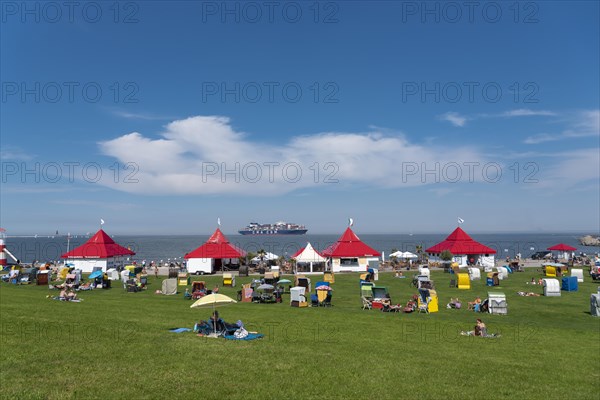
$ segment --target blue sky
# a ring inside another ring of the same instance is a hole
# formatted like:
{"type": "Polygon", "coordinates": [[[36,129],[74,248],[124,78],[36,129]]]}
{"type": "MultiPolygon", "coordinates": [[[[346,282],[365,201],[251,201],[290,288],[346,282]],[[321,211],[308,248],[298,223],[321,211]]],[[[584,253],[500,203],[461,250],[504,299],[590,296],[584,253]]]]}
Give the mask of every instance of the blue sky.
{"type": "Polygon", "coordinates": [[[481,2],[471,10],[462,2],[150,2],[80,2],[69,7],[61,2],[3,2],[1,12],[1,160],[0,225],[13,234],[93,231],[102,217],[110,233],[210,233],[220,216],[226,234],[252,221],[272,222],[283,220],[304,223],[312,233],[340,233],[351,216],[359,233],[447,232],[463,217],[465,229],[475,232],[521,232],[600,231],[600,176],[599,143],[600,77],[599,8],[598,2],[481,2]]]}

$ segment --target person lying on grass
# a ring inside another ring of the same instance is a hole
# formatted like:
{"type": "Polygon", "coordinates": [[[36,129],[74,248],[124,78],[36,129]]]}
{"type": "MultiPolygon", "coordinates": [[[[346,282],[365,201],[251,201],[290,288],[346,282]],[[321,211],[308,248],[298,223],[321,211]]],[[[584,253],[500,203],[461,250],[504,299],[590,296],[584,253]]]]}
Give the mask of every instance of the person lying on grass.
{"type": "Polygon", "coordinates": [[[493,338],[500,337],[500,335],[498,334],[488,334],[486,324],[480,319],[476,319],[476,324],[473,331],[461,331],[460,335],[467,336],[475,336],[489,338],[493,338]]]}
{"type": "Polygon", "coordinates": [[[458,298],[454,299],[455,298],[451,298],[450,302],[447,304],[447,308],[451,308],[460,309],[462,305],[462,304],[458,298]]]}

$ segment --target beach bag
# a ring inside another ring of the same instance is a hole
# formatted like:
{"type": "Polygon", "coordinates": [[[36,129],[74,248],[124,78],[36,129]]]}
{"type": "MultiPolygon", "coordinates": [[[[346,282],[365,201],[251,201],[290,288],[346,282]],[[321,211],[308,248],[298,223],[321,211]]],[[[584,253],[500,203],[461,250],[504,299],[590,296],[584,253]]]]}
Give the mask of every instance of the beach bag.
{"type": "Polygon", "coordinates": [[[241,327],[234,332],[234,337],[240,339],[244,338],[248,336],[248,331],[243,328],[244,327],[241,327]]]}

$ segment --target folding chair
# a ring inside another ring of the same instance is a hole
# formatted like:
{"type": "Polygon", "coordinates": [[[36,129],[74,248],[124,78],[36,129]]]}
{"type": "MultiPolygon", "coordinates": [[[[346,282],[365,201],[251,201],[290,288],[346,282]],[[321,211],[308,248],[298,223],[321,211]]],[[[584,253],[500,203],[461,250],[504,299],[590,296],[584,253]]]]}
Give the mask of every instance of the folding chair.
{"type": "Polygon", "coordinates": [[[372,302],[366,298],[367,297],[362,296],[363,310],[368,309],[368,310],[372,309],[372,302]]]}
{"type": "Polygon", "coordinates": [[[418,313],[424,312],[428,314],[429,314],[429,303],[431,299],[432,298],[428,297],[426,302],[419,302],[418,309],[418,313]]]}

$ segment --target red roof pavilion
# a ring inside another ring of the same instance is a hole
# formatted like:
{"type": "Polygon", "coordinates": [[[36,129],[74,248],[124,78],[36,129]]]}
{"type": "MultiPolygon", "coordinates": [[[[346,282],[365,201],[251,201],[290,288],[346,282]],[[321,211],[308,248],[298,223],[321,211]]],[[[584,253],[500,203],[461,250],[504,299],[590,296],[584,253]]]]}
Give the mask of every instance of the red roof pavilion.
{"type": "Polygon", "coordinates": [[[554,251],[560,251],[564,252],[573,251],[577,250],[577,248],[561,243],[548,248],[547,249],[547,250],[554,251]]]}
{"type": "Polygon", "coordinates": [[[450,251],[453,255],[488,254],[495,254],[497,251],[474,240],[463,230],[458,226],[445,240],[427,249],[426,252],[436,254],[440,253],[446,250],[450,251]]]}
{"type": "Polygon", "coordinates": [[[184,259],[196,258],[207,259],[226,259],[242,257],[246,255],[245,251],[229,243],[229,241],[218,227],[211,237],[201,246],[184,256],[184,259]]]}
{"type": "Polygon", "coordinates": [[[104,231],[101,229],[95,234],[84,244],[62,255],[61,258],[83,258],[100,259],[118,256],[133,255],[136,253],[118,244],[104,231]]]}
{"type": "Polygon", "coordinates": [[[321,253],[325,257],[379,257],[380,253],[361,241],[357,235],[348,227],[339,240],[321,253]]]}

